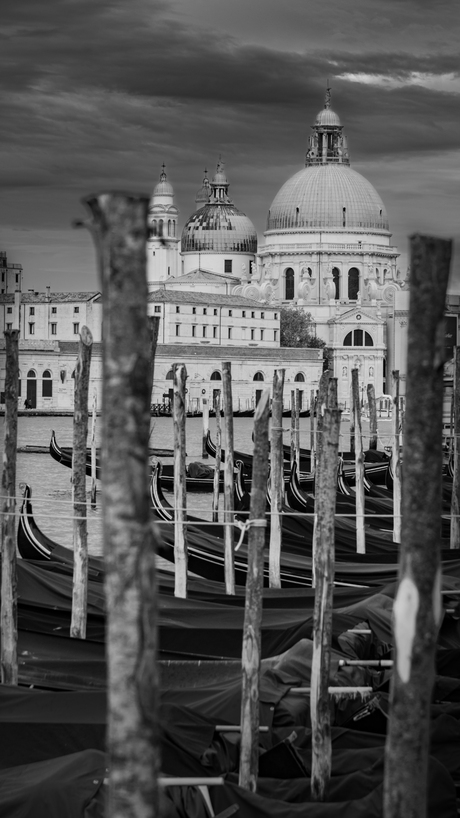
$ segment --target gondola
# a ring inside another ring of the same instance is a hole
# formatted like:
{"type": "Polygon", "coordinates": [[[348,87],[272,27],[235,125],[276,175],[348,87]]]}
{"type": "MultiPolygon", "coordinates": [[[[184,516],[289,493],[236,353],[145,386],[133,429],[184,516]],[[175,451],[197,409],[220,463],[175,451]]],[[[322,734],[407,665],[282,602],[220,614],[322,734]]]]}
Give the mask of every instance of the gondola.
{"type": "MultiPolygon", "coordinates": [[[[73,566],[73,551],[66,547],[53,541],[41,531],[33,515],[31,499],[32,493],[31,487],[26,484],[24,488],[23,499],[20,511],[17,535],[17,544],[19,553],[22,558],[28,560],[50,561],[68,566],[73,566]]],[[[103,575],[103,557],[89,556],[88,562],[89,570],[89,578],[94,579],[101,579],[103,575]]]]}
{"type": "MultiPolygon", "coordinates": [[[[58,445],[54,431],[53,429],[49,446],[49,453],[57,462],[69,468],[72,468],[73,447],[62,447],[58,445]]],[[[162,457],[172,457],[174,453],[173,449],[157,448],[150,448],[148,453],[152,456],[162,457]]],[[[91,449],[86,449],[86,472],[87,476],[92,476],[92,460],[91,449]]],[[[96,451],[96,478],[101,480],[101,463],[99,450],[96,451]]]]}

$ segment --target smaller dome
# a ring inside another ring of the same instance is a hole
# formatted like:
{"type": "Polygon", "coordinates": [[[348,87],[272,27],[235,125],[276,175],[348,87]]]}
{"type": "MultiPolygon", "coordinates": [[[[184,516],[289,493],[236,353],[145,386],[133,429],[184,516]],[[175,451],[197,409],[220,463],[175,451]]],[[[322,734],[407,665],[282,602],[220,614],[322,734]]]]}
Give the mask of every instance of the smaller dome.
{"type": "Polygon", "coordinates": [[[181,240],[181,252],[244,253],[249,253],[253,254],[257,252],[257,234],[253,224],[248,217],[231,204],[210,204],[205,205],[190,217],[183,229],[181,240]]]}
{"type": "Polygon", "coordinates": [[[324,126],[341,127],[341,123],[338,116],[332,109],[328,108],[323,108],[318,114],[316,118],[315,125],[324,126]]]}
{"type": "Polygon", "coordinates": [[[167,176],[165,172],[165,165],[163,164],[162,168],[162,172],[160,175],[160,180],[155,187],[153,192],[153,196],[174,196],[174,191],[172,186],[167,180],[167,176]]]}

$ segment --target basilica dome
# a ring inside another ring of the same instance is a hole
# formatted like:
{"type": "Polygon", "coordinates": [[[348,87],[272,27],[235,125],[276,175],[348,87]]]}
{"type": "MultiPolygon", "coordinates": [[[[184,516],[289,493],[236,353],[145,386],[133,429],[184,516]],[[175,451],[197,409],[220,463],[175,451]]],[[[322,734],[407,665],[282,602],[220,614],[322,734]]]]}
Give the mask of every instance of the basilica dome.
{"type": "MultiPolygon", "coordinates": [[[[327,162],[323,164],[314,164],[306,167],[294,175],[284,184],[275,197],[269,210],[267,222],[267,231],[280,231],[303,228],[308,230],[327,229],[346,231],[355,230],[389,231],[388,220],[384,205],[376,190],[368,180],[345,164],[335,164],[327,162]]],[[[327,114],[334,113],[328,109],[327,114]]]]}
{"type": "Polygon", "coordinates": [[[257,233],[250,219],[241,212],[232,204],[216,204],[210,203],[201,208],[192,215],[187,222],[182,232],[181,243],[181,252],[223,252],[232,253],[236,252],[251,253],[257,253],[257,233]]]}
{"type": "Polygon", "coordinates": [[[247,216],[235,207],[228,194],[229,184],[224,169],[223,164],[219,158],[216,172],[209,186],[209,201],[189,218],[182,231],[181,244],[181,250],[184,254],[188,252],[233,253],[246,253],[255,254],[257,250],[257,234],[253,224],[247,216]]]}

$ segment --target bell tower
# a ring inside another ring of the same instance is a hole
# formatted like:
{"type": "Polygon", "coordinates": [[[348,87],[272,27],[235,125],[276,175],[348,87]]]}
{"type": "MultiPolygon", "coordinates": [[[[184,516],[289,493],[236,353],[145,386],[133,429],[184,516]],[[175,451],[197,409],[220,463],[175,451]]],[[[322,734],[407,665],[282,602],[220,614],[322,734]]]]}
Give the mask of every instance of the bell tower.
{"type": "Polygon", "coordinates": [[[149,234],[147,245],[147,277],[149,290],[155,289],[159,282],[166,282],[169,278],[177,276],[179,268],[179,241],[177,220],[179,211],[174,203],[174,190],[167,178],[165,166],[163,163],[159,181],[155,187],[150,201],[148,218],[149,234]]]}

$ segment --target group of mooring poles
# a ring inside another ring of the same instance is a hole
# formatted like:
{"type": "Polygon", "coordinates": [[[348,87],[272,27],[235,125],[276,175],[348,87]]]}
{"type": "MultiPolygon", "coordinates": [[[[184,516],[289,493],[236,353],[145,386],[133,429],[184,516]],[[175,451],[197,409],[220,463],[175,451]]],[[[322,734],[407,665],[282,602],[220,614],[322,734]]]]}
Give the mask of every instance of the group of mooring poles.
{"type": "MultiPolygon", "coordinates": [[[[153,818],[159,815],[160,758],[157,711],[159,697],[155,555],[158,532],[150,517],[148,452],[153,361],[158,327],[147,316],[146,254],[148,197],[109,192],[84,201],[92,216],[91,229],[97,245],[102,285],[105,330],[103,346],[102,501],[107,621],[109,799],[108,812],[112,818],[153,818]]],[[[452,243],[415,235],[411,241],[411,284],[405,429],[404,491],[402,496],[400,577],[394,607],[394,660],[391,687],[391,705],[385,756],[384,791],[384,818],[422,818],[426,815],[429,721],[436,640],[441,617],[440,521],[441,517],[443,317],[452,243]],[[418,482],[429,474],[421,494],[418,482]]],[[[297,691],[310,696],[312,729],[312,795],[318,800],[326,800],[331,768],[329,676],[334,568],[334,516],[340,415],[337,405],[337,380],[325,377],[320,386],[316,410],[318,430],[316,513],[314,560],[315,594],[311,688],[297,691]]],[[[250,513],[248,523],[248,566],[242,654],[242,681],[240,785],[255,790],[257,779],[259,728],[260,629],[261,621],[268,465],[269,390],[263,392],[254,416],[254,455],[250,513]]],[[[15,526],[15,468],[17,441],[18,335],[17,330],[5,332],[7,354],[5,448],[2,487],[1,547],[2,551],[2,684],[17,684],[15,526]]],[[[185,446],[179,421],[186,404],[180,400],[185,384],[185,366],[175,366],[175,470],[184,477],[175,485],[176,529],[186,531],[185,446]]],[[[280,411],[284,372],[277,370],[274,380],[272,410],[272,474],[275,503],[279,496],[282,462],[275,453],[282,439],[280,411]]],[[[177,565],[176,592],[186,594],[186,549],[177,565]]],[[[80,518],[82,502],[78,490],[73,497],[80,518]]],[[[226,506],[226,519],[230,532],[231,506],[226,506]]],[[[226,456],[231,448],[231,436],[227,437],[226,456]]],[[[279,548],[280,536],[275,529],[274,541],[279,548]]]]}

